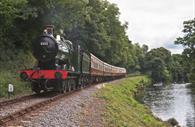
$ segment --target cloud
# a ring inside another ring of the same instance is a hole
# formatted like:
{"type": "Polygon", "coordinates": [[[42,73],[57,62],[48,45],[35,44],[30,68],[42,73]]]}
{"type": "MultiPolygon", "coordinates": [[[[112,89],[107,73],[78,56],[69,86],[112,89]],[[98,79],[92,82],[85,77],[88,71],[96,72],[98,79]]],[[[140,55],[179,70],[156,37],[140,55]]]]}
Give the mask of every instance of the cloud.
{"type": "Polygon", "coordinates": [[[129,28],[127,31],[127,33],[130,39],[134,42],[138,42],[141,44],[146,44],[151,48],[155,48],[164,46],[164,47],[169,49],[174,53],[181,53],[183,49],[181,46],[173,48],[167,47],[167,43],[174,44],[175,39],[180,36],[182,35],[183,24],[183,20],[184,21],[191,19],[195,17],[195,13],[194,15],[195,10],[194,8],[195,4],[194,0],[140,0],[109,0],[110,2],[115,3],[117,4],[119,8],[121,13],[120,20],[123,22],[127,21],[128,23],[129,21],[129,28]]]}
{"type": "Polygon", "coordinates": [[[164,47],[171,51],[173,54],[181,54],[184,48],[182,45],[175,45],[174,43],[170,42],[166,42],[165,44],[164,42],[164,47]]]}

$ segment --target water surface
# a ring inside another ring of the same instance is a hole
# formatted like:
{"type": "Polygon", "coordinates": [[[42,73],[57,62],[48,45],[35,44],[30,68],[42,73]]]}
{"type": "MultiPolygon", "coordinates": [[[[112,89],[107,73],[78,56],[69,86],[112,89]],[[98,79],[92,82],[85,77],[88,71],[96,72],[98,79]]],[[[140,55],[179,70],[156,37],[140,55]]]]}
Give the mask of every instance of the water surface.
{"type": "Polygon", "coordinates": [[[170,118],[175,118],[179,123],[182,127],[195,127],[195,86],[193,87],[189,84],[170,84],[172,85],[163,86],[159,86],[153,87],[153,86],[146,88],[144,96],[143,101],[146,105],[148,105],[154,114],[156,116],[162,119],[162,120],[166,120],[170,118]]]}

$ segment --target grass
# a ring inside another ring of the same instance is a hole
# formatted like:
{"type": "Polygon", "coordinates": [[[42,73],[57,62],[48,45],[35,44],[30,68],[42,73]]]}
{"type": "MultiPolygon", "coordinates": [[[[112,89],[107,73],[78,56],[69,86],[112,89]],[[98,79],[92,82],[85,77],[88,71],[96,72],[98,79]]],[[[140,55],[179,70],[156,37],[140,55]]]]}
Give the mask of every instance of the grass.
{"type": "Polygon", "coordinates": [[[13,95],[15,95],[27,93],[29,92],[29,93],[31,92],[30,88],[30,84],[26,82],[24,82],[19,79],[19,75],[16,73],[11,72],[7,71],[1,71],[0,74],[0,97],[7,97],[8,95],[8,84],[13,84],[14,86],[14,91],[13,95]]]}
{"type": "Polygon", "coordinates": [[[31,91],[30,84],[27,82],[21,81],[18,73],[17,73],[18,71],[23,69],[32,68],[35,62],[35,60],[30,52],[25,52],[21,51],[19,52],[18,50],[18,52],[14,54],[12,53],[8,58],[8,55],[0,55],[0,98],[3,97],[7,97],[8,95],[8,85],[9,83],[14,85],[14,95],[22,94],[27,93],[31,93],[31,91]]]}
{"type": "Polygon", "coordinates": [[[138,102],[134,99],[134,95],[138,88],[142,86],[147,85],[150,83],[150,79],[148,77],[144,76],[137,76],[133,77],[130,77],[123,80],[115,85],[112,84],[108,85],[104,88],[98,92],[97,96],[102,99],[106,100],[106,111],[103,115],[103,116],[105,120],[105,126],[112,127],[165,127],[166,125],[162,122],[156,119],[152,114],[150,110],[143,105],[138,102]]]}

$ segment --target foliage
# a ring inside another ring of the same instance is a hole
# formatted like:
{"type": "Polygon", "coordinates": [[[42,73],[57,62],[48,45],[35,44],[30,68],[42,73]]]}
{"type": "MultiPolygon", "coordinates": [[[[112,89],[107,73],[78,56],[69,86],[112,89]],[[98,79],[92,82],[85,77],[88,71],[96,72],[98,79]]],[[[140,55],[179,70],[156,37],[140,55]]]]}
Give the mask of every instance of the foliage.
{"type": "MultiPolygon", "coordinates": [[[[5,50],[5,53],[9,49],[10,51],[14,50],[16,52],[24,50],[25,51],[29,51],[31,48],[31,43],[34,38],[37,37],[42,30],[42,26],[48,24],[53,24],[55,27],[55,32],[56,34],[63,29],[65,38],[70,40],[83,46],[87,50],[91,52],[98,57],[103,60],[109,63],[117,66],[126,67],[128,71],[133,72],[140,71],[140,60],[145,49],[143,49],[137,44],[132,44],[129,40],[125,31],[129,25],[127,23],[123,24],[119,21],[119,15],[120,15],[118,7],[114,4],[110,4],[108,1],[94,0],[83,0],[79,1],[75,0],[61,0],[57,1],[51,0],[46,0],[42,1],[38,0],[6,0],[1,2],[0,19],[0,39],[1,49],[5,50]]],[[[8,54],[3,57],[10,57],[10,55],[8,54]]],[[[6,62],[6,58],[1,60],[6,62]]]]}
{"type": "Polygon", "coordinates": [[[142,86],[147,85],[150,83],[150,79],[145,76],[137,76],[135,77],[131,77],[118,82],[116,84],[112,85],[106,85],[106,87],[101,90],[100,91],[97,96],[102,99],[106,100],[106,111],[104,115],[103,116],[105,119],[105,126],[111,127],[114,126],[118,127],[121,126],[127,127],[131,126],[132,127],[139,127],[137,126],[146,127],[160,127],[167,126],[160,122],[154,118],[148,108],[147,108],[138,102],[134,99],[134,94],[139,87],[144,87],[142,86]]]}
{"type": "Polygon", "coordinates": [[[170,51],[169,51],[166,49],[162,47],[155,49],[150,50],[152,51],[147,52],[144,60],[144,65],[142,70],[150,75],[153,80],[154,83],[159,82],[167,82],[171,80],[170,78],[171,76],[170,77],[170,72],[168,71],[168,67],[171,61],[171,55],[170,51]]]}
{"type": "Polygon", "coordinates": [[[189,65],[190,63],[187,59],[186,61],[186,57],[183,55],[178,54],[174,54],[173,56],[172,54],[172,61],[170,66],[170,70],[172,74],[172,78],[174,82],[181,82],[183,81],[188,82],[189,80],[189,75],[188,75],[190,70],[189,69],[189,65]]]}
{"type": "Polygon", "coordinates": [[[184,23],[184,30],[183,28],[184,37],[182,37],[176,38],[178,39],[174,42],[177,44],[182,44],[183,46],[187,46],[191,51],[189,55],[193,55],[192,56],[194,55],[194,50],[193,50],[195,47],[195,41],[194,43],[195,37],[195,19],[187,21],[184,21],[183,25],[184,23]]]}
{"type": "Polygon", "coordinates": [[[185,56],[185,60],[189,62],[185,65],[189,65],[188,66],[190,74],[190,79],[193,84],[195,84],[195,18],[193,19],[188,21],[184,21],[184,26],[183,30],[184,36],[182,37],[177,38],[177,41],[176,39],[175,44],[181,44],[186,47],[185,48],[183,54],[185,56]]]}
{"type": "Polygon", "coordinates": [[[150,50],[152,51],[147,52],[144,58],[142,65],[143,65],[141,70],[142,70],[143,73],[146,73],[150,75],[153,80],[154,83],[161,82],[167,83],[174,82],[187,82],[189,78],[188,76],[189,70],[188,63],[190,63],[186,60],[184,55],[176,54],[171,55],[171,52],[168,50],[162,47],[154,49],[150,50]]]}

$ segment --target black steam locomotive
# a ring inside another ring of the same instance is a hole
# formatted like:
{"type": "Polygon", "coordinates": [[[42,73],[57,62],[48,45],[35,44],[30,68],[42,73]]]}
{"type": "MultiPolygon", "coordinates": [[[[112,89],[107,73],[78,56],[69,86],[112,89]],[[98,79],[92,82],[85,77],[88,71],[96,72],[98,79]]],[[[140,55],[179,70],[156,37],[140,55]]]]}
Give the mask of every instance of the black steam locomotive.
{"type": "Polygon", "coordinates": [[[42,35],[37,38],[32,44],[33,48],[33,56],[37,59],[37,63],[33,69],[24,70],[20,71],[20,76],[23,80],[31,82],[32,90],[37,93],[44,91],[53,90],[61,92],[66,92],[83,87],[91,83],[104,81],[122,77],[127,73],[125,68],[116,67],[108,64],[100,60],[92,54],[82,49],[77,43],[73,43],[70,41],[65,39],[58,34],[55,39],[53,32],[53,25],[46,25],[42,35]]]}

